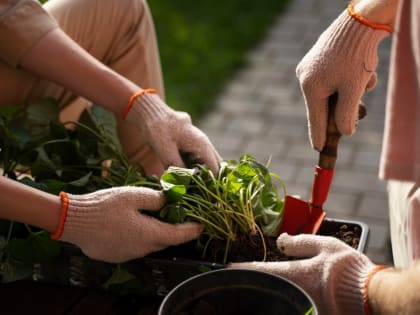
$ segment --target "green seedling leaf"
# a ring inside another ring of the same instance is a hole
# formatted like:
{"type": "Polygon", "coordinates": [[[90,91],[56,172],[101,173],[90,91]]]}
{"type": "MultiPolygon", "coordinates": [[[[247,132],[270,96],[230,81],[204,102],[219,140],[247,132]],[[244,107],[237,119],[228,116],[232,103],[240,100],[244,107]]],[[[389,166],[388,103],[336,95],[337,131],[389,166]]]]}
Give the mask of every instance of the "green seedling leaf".
{"type": "Polygon", "coordinates": [[[191,177],[197,173],[197,169],[192,169],[176,167],[170,166],[164,173],[161,177],[161,181],[164,182],[177,185],[181,185],[188,186],[191,182],[191,177]]]}
{"type": "Polygon", "coordinates": [[[226,187],[227,191],[229,194],[233,199],[237,199],[237,197],[236,197],[238,193],[245,185],[244,181],[239,177],[234,173],[236,172],[232,172],[227,175],[227,185],[226,187]]]}
{"type": "Polygon", "coordinates": [[[160,183],[166,195],[169,202],[173,202],[180,201],[187,191],[192,179],[192,176],[196,173],[196,169],[190,169],[175,167],[169,167],[167,171],[161,176],[160,183]]]}
{"type": "Polygon", "coordinates": [[[161,219],[164,219],[165,222],[176,224],[174,223],[181,223],[185,222],[186,215],[185,211],[184,207],[183,209],[180,205],[168,204],[170,205],[165,206],[159,213],[161,219]]]}
{"type": "Polygon", "coordinates": [[[173,184],[163,182],[162,185],[166,197],[169,202],[175,202],[180,201],[187,191],[186,187],[182,185],[171,185],[173,184]]]}
{"type": "Polygon", "coordinates": [[[234,173],[237,177],[241,179],[245,182],[248,182],[252,180],[257,174],[256,170],[251,166],[253,165],[249,163],[248,160],[244,160],[235,168],[234,173]]]}
{"type": "Polygon", "coordinates": [[[113,273],[107,281],[102,285],[104,289],[108,290],[111,286],[125,283],[133,279],[136,279],[135,276],[126,270],[125,270],[119,263],[113,273]]]}
{"type": "MultiPolygon", "coordinates": [[[[278,236],[279,227],[280,227],[282,220],[282,212],[269,211],[265,211],[265,221],[263,222],[259,221],[257,217],[256,219],[257,221],[261,227],[264,234],[265,235],[269,236],[274,237],[278,236]]],[[[284,208],[281,206],[279,206],[279,208],[284,208]]]]}

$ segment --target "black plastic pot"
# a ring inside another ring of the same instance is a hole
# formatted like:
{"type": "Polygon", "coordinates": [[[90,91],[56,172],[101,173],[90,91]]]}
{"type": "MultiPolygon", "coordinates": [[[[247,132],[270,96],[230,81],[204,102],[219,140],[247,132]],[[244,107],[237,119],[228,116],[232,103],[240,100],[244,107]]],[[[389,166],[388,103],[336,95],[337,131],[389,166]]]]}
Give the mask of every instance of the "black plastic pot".
{"type": "Polygon", "coordinates": [[[279,315],[283,314],[292,315],[318,315],[315,304],[308,294],[300,287],[286,279],[266,273],[257,271],[236,269],[221,269],[194,276],[176,286],[164,299],[159,308],[158,315],[245,315],[249,314],[256,315],[279,315]]]}

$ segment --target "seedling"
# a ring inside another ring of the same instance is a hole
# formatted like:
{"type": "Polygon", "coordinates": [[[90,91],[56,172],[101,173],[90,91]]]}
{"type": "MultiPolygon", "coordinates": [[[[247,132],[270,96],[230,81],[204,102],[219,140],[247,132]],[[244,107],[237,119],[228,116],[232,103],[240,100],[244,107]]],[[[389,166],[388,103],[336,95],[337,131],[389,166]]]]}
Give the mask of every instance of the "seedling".
{"type": "Polygon", "coordinates": [[[162,176],[160,182],[167,196],[169,203],[160,213],[160,218],[173,223],[178,223],[190,220],[200,222],[205,226],[202,239],[206,239],[203,251],[204,257],[208,245],[213,239],[224,240],[226,244],[223,262],[226,263],[230,247],[237,239],[239,235],[259,235],[262,241],[264,259],[266,252],[264,236],[277,236],[284,206],[285,187],[279,176],[269,171],[267,166],[258,162],[250,155],[243,155],[239,161],[222,161],[218,174],[214,175],[206,166],[197,165],[192,169],[170,167],[162,176]],[[282,190],[281,196],[273,179],[277,181],[282,190]]]}

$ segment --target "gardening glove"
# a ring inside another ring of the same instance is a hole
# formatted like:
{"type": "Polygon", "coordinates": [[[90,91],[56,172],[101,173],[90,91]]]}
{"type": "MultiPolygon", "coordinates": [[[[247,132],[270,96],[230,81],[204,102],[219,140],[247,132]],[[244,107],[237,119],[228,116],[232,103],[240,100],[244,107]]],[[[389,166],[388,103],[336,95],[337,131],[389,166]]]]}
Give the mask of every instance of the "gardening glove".
{"type": "Polygon", "coordinates": [[[228,267],[235,268],[251,269],[270,273],[287,278],[303,288],[311,297],[317,306],[320,315],[364,314],[364,305],[363,296],[365,283],[375,266],[366,256],[334,237],[320,236],[305,234],[294,236],[282,233],[277,240],[277,248],[288,257],[295,257],[303,259],[278,262],[255,262],[233,263],[228,267]]]}
{"type": "Polygon", "coordinates": [[[62,201],[62,210],[59,229],[50,237],[75,244],[90,258],[115,263],[123,262],[143,256],[149,253],[161,250],[170,245],[175,245],[189,241],[198,237],[202,230],[202,226],[196,223],[174,224],[165,223],[147,215],[141,214],[138,210],[159,210],[165,203],[164,192],[142,187],[130,187],[126,186],[106,189],[83,195],[60,194],[62,201]]]}
{"type": "Polygon", "coordinates": [[[139,127],[144,136],[146,142],[150,145],[165,168],[169,166],[188,167],[186,164],[198,163],[207,165],[214,174],[217,174],[221,158],[216,150],[208,138],[203,132],[193,125],[190,117],[187,113],[175,111],[165,104],[157,94],[151,93],[145,93],[134,99],[133,103],[126,117],[127,122],[139,127]]]}
{"type": "Polygon", "coordinates": [[[340,134],[349,135],[355,133],[359,106],[363,94],[375,87],[377,79],[376,68],[378,61],[377,51],[379,42],[390,34],[392,28],[386,25],[372,23],[354,13],[351,4],[321,35],[314,45],[298,64],[296,71],[304,97],[306,103],[309,132],[312,147],[319,151],[325,146],[328,110],[328,97],[337,92],[338,98],[335,114],[335,120],[340,134]]]}
{"type": "Polygon", "coordinates": [[[150,176],[154,175],[160,177],[164,171],[164,167],[151,146],[146,142],[142,133],[138,128],[121,120],[117,126],[119,140],[124,153],[131,165],[140,165],[146,175],[150,176]]]}

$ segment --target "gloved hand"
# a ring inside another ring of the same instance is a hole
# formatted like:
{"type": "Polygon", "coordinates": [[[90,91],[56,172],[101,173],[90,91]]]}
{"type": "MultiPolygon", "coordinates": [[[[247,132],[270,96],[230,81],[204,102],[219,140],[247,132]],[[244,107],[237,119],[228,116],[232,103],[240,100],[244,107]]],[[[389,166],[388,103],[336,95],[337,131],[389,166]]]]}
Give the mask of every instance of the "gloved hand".
{"type": "Polygon", "coordinates": [[[157,94],[146,93],[136,98],[131,108],[126,117],[127,122],[139,127],[143,134],[146,141],[150,145],[165,168],[171,166],[186,167],[185,162],[182,155],[185,154],[190,159],[201,164],[206,164],[215,175],[219,168],[220,156],[206,135],[196,127],[192,125],[191,118],[187,113],[175,111],[168,107],[157,94]]]}
{"type": "Polygon", "coordinates": [[[277,245],[280,251],[290,257],[297,257],[303,259],[280,262],[255,262],[233,263],[228,267],[250,269],[272,273],[289,279],[304,289],[311,297],[317,306],[320,315],[364,314],[363,305],[363,290],[366,279],[375,266],[366,256],[334,237],[320,236],[304,234],[293,236],[283,233],[277,240],[277,245]]]}
{"type": "Polygon", "coordinates": [[[52,236],[53,239],[58,239],[72,243],[80,247],[85,254],[93,259],[116,263],[130,260],[164,248],[171,245],[175,245],[192,240],[198,237],[202,230],[202,226],[196,223],[174,224],[168,224],[138,212],[139,209],[152,210],[159,210],[164,204],[165,200],[163,192],[143,187],[117,187],[97,191],[89,194],[82,195],[60,194],[63,204],[60,226],[52,236]]]}
{"type": "Polygon", "coordinates": [[[133,125],[119,121],[117,129],[118,131],[118,136],[122,149],[130,164],[135,165],[140,165],[144,171],[145,175],[150,176],[154,175],[160,177],[165,170],[164,167],[151,146],[146,141],[142,132],[133,125]]]}
{"type": "Polygon", "coordinates": [[[350,5],[321,35],[309,52],[305,55],[296,68],[296,72],[306,104],[311,144],[316,150],[321,151],[325,144],[328,109],[328,97],[337,92],[338,98],[335,114],[335,120],[340,134],[350,135],[355,132],[358,114],[358,110],[362,95],[367,91],[373,89],[376,84],[377,76],[375,71],[378,61],[377,51],[379,42],[390,34],[391,28],[384,25],[369,23],[370,27],[361,23],[362,17],[355,15],[350,5]]]}

